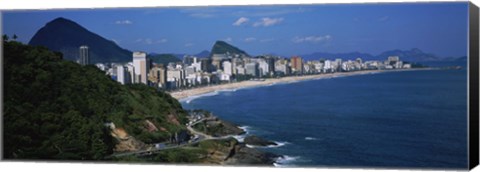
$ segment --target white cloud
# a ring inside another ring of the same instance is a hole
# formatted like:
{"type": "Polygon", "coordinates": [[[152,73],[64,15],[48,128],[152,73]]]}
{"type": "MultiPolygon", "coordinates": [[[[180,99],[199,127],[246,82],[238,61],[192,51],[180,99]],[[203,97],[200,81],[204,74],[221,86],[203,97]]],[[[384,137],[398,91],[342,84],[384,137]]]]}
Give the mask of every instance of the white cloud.
{"type": "Polygon", "coordinates": [[[190,47],[194,45],[193,43],[187,43],[183,46],[188,47],[190,47]]]}
{"type": "Polygon", "coordinates": [[[191,17],[204,19],[209,18],[213,18],[218,16],[219,14],[218,15],[219,10],[216,8],[197,8],[195,7],[191,8],[184,8],[179,12],[184,13],[191,17]]]}
{"type": "Polygon", "coordinates": [[[383,22],[388,20],[389,18],[389,16],[382,16],[384,17],[380,17],[378,20],[378,21],[383,22]]]}
{"type": "Polygon", "coordinates": [[[268,39],[264,39],[258,40],[261,42],[270,42],[276,40],[273,38],[266,38],[268,39]]]}
{"type": "Polygon", "coordinates": [[[253,24],[254,27],[262,26],[266,27],[275,25],[280,23],[285,19],[283,18],[272,18],[266,17],[264,18],[263,18],[253,24]]]}
{"type": "Polygon", "coordinates": [[[223,39],[224,41],[229,42],[233,42],[233,39],[230,37],[226,37],[228,38],[223,39]]]}
{"type": "Polygon", "coordinates": [[[168,40],[164,38],[163,39],[157,40],[156,43],[166,43],[168,40]]]}
{"type": "Polygon", "coordinates": [[[249,21],[249,19],[245,17],[240,17],[239,19],[235,21],[232,25],[235,26],[239,26],[249,21]]]}
{"type": "Polygon", "coordinates": [[[247,42],[251,42],[256,41],[256,38],[252,37],[247,37],[249,38],[245,38],[244,41],[247,42]]]}
{"type": "Polygon", "coordinates": [[[263,7],[257,7],[256,9],[248,10],[243,10],[237,11],[232,13],[232,15],[237,16],[250,16],[255,17],[276,16],[289,14],[294,13],[302,13],[310,11],[312,11],[311,9],[302,7],[296,8],[286,7],[288,8],[270,7],[265,6],[263,7]]]}
{"type": "Polygon", "coordinates": [[[129,20],[119,20],[114,22],[116,23],[114,24],[124,25],[128,25],[133,24],[133,22],[129,20]]]}
{"type": "Polygon", "coordinates": [[[327,35],[323,36],[312,36],[300,37],[298,36],[293,38],[292,41],[295,43],[301,43],[306,42],[315,43],[327,41],[332,39],[332,36],[330,35],[327,35]]]}
{"type": "Polygon", "coordinates": [[[190,14],[191,17],[200,18],[211,18],[216,16],[214,14],[206,13],[194,13],[190,14]]]}
{"type": "Polygon", "coordinates": [[[144,38],[140,38],[134,41],[136,43],[140,43],[149,45],[156,44],[166,43],[168,40],[164,38],[162,39],[156,40],[150,39],[152,38],[148,38],[142,39],[144,38]]]}

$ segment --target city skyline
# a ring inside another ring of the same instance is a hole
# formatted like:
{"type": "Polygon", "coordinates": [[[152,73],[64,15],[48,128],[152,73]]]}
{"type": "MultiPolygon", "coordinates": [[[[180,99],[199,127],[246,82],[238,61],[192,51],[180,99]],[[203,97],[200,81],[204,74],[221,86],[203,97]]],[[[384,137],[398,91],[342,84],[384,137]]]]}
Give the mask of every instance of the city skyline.
{"type": "Polygon", "coordinates": [[[210,50],[211,45],[217,40],[222,40],[237,46],[254,55],[269,53],[285,56],[301,55],[317,52],[326,52],[335,53],[356,52],[369,53],[375,55],[387,50],[418,48],[442,57],[457,57],[466,55],[467,31],[467,3],[457,2],[453,3],[382,4],[317,5],[275,6],[253,6],[247,7],[235,6],[164,8],[99,9],[87,10],[18,11],[8,11],[3,13],[4,33],[10,35],[15,34],[19,36],[19,41],[27,43],[37,30],[45,25],[49,21],[59,17],[69,18],[84,26],[89,30],[117,43],[121,47],[134,51],[140,50],[145,52],[168,53],[180,53],[195,54],[205,50],[210,50]],[[32,21],[20,23],[14,21],[32,21]]]}

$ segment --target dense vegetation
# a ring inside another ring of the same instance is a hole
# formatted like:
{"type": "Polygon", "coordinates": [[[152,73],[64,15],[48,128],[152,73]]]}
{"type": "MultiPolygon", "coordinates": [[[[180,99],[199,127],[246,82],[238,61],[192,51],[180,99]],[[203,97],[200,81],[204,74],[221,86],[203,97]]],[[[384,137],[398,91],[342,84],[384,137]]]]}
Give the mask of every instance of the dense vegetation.
{"type": "Polygon", "coordinates": [[[115,158],[116,161],[125,162],[152,162],[169,163],[173,162],[178,163],[218,163],[219,160],[214,160],[214,152],[221,152],[227,154],[231,154],[230,149],[234,146],[238,144],[238,141],[232,138],[227,139],[219,140],[206,140],[188,147],[178,148],[166,150],[162,151],[152,155],[139,157],[135,156],[129,156],[125,157],[115,158]]]}
{"type": "Polygon", "coordinates": [[[182,61],[173,54],[149,54],[149,56],[148,58],[152,60],[154,62],[158,64],[164,64],[165,66],[169,64],[167,63],[174,62],[180,62],[182,61]]]}
{"type": "Polygon", "coordinates": [[[111,137],[109,129],[103,125],[108,122],[114,122],[117,128],[122,128],[138,139],[147,143],[166,140],[169,134],[186,128],[182,125],[187,122],[186,113],[178,102],[168,94],[140,84],[123,86],[119,84],[93,65],[81,66],[73,62],[62,59],[62,54],[50,51],[46,48],[29,46],[13,41],[4,41],[4,98],[3,126],[4,136],[3,157],[7,159],[57,159],[80,160],[99,160],[112,153],[116,140],[111,137]],[[147,120],[163,130],[147,131],[145,124],[147,120]]]}

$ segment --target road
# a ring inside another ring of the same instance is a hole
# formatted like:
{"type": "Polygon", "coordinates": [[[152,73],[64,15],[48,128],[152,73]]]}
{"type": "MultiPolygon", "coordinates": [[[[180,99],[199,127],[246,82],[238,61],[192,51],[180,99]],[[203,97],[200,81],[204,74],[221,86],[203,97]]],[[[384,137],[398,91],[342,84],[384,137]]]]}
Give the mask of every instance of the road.
{"type": "Polygon", "coordinates": [[[113,154],[105,158],[107,158],[107,159],[115,157],[121,157],[134,155],[137,156],[143,156],[155,154],[161,151],[165,150],[178,148],[187,146],[191,145],[207,140],[220,140],[229,138],[234,136],[235,135],[230,135],[219,137],[214,137],[198,131],[197,131],[191,127],[195,125],[206,120],[210,120],[214,118],[203,118],[189,125],[187,125],[187,129],[193,134],[199,136],[198,139],[191,142],[179,144],[180,145],[172,145],[166,146],[162,148],[155,148],[147,150],[141,150],[129,152],[119,153],[113,154]]]}

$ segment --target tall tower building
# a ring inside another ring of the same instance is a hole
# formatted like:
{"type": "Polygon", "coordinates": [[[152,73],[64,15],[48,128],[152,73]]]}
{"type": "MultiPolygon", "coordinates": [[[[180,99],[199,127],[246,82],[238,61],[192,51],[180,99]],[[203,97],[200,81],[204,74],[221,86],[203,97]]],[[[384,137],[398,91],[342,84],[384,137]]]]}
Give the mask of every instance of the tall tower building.
{"type": "Polygon", "coordinates": [[[122,65],[118,65],[116,66],[117,70],[117,81],[121,83],[122,85],[130,83],[129,82],[129,74],[127,68],[122,65]]]}
{"type": "Polygon", "coordinates": [[[85,45],[81,45],[83,46],[80,46],[79,51],[79,64],[84,65],[88,65],[89,63],[89,47],[85,45]]]}
{"type": "Polygon", "coordinates": [[[135,74],[135,80],[134,78],[135,83],[141,83],[148,84],[148,76],[149,66],[147,58],[145,52],[134,52],[133,55],[133,62],[135,74]]]}
{"type": "Polygon", "coordinates": [[[291,72],[296,72],[298,74],[302,74],[303,72],[303,62],[301,57],[295,56],[291,58],[291,66],[293,71],[291,72]]]}

